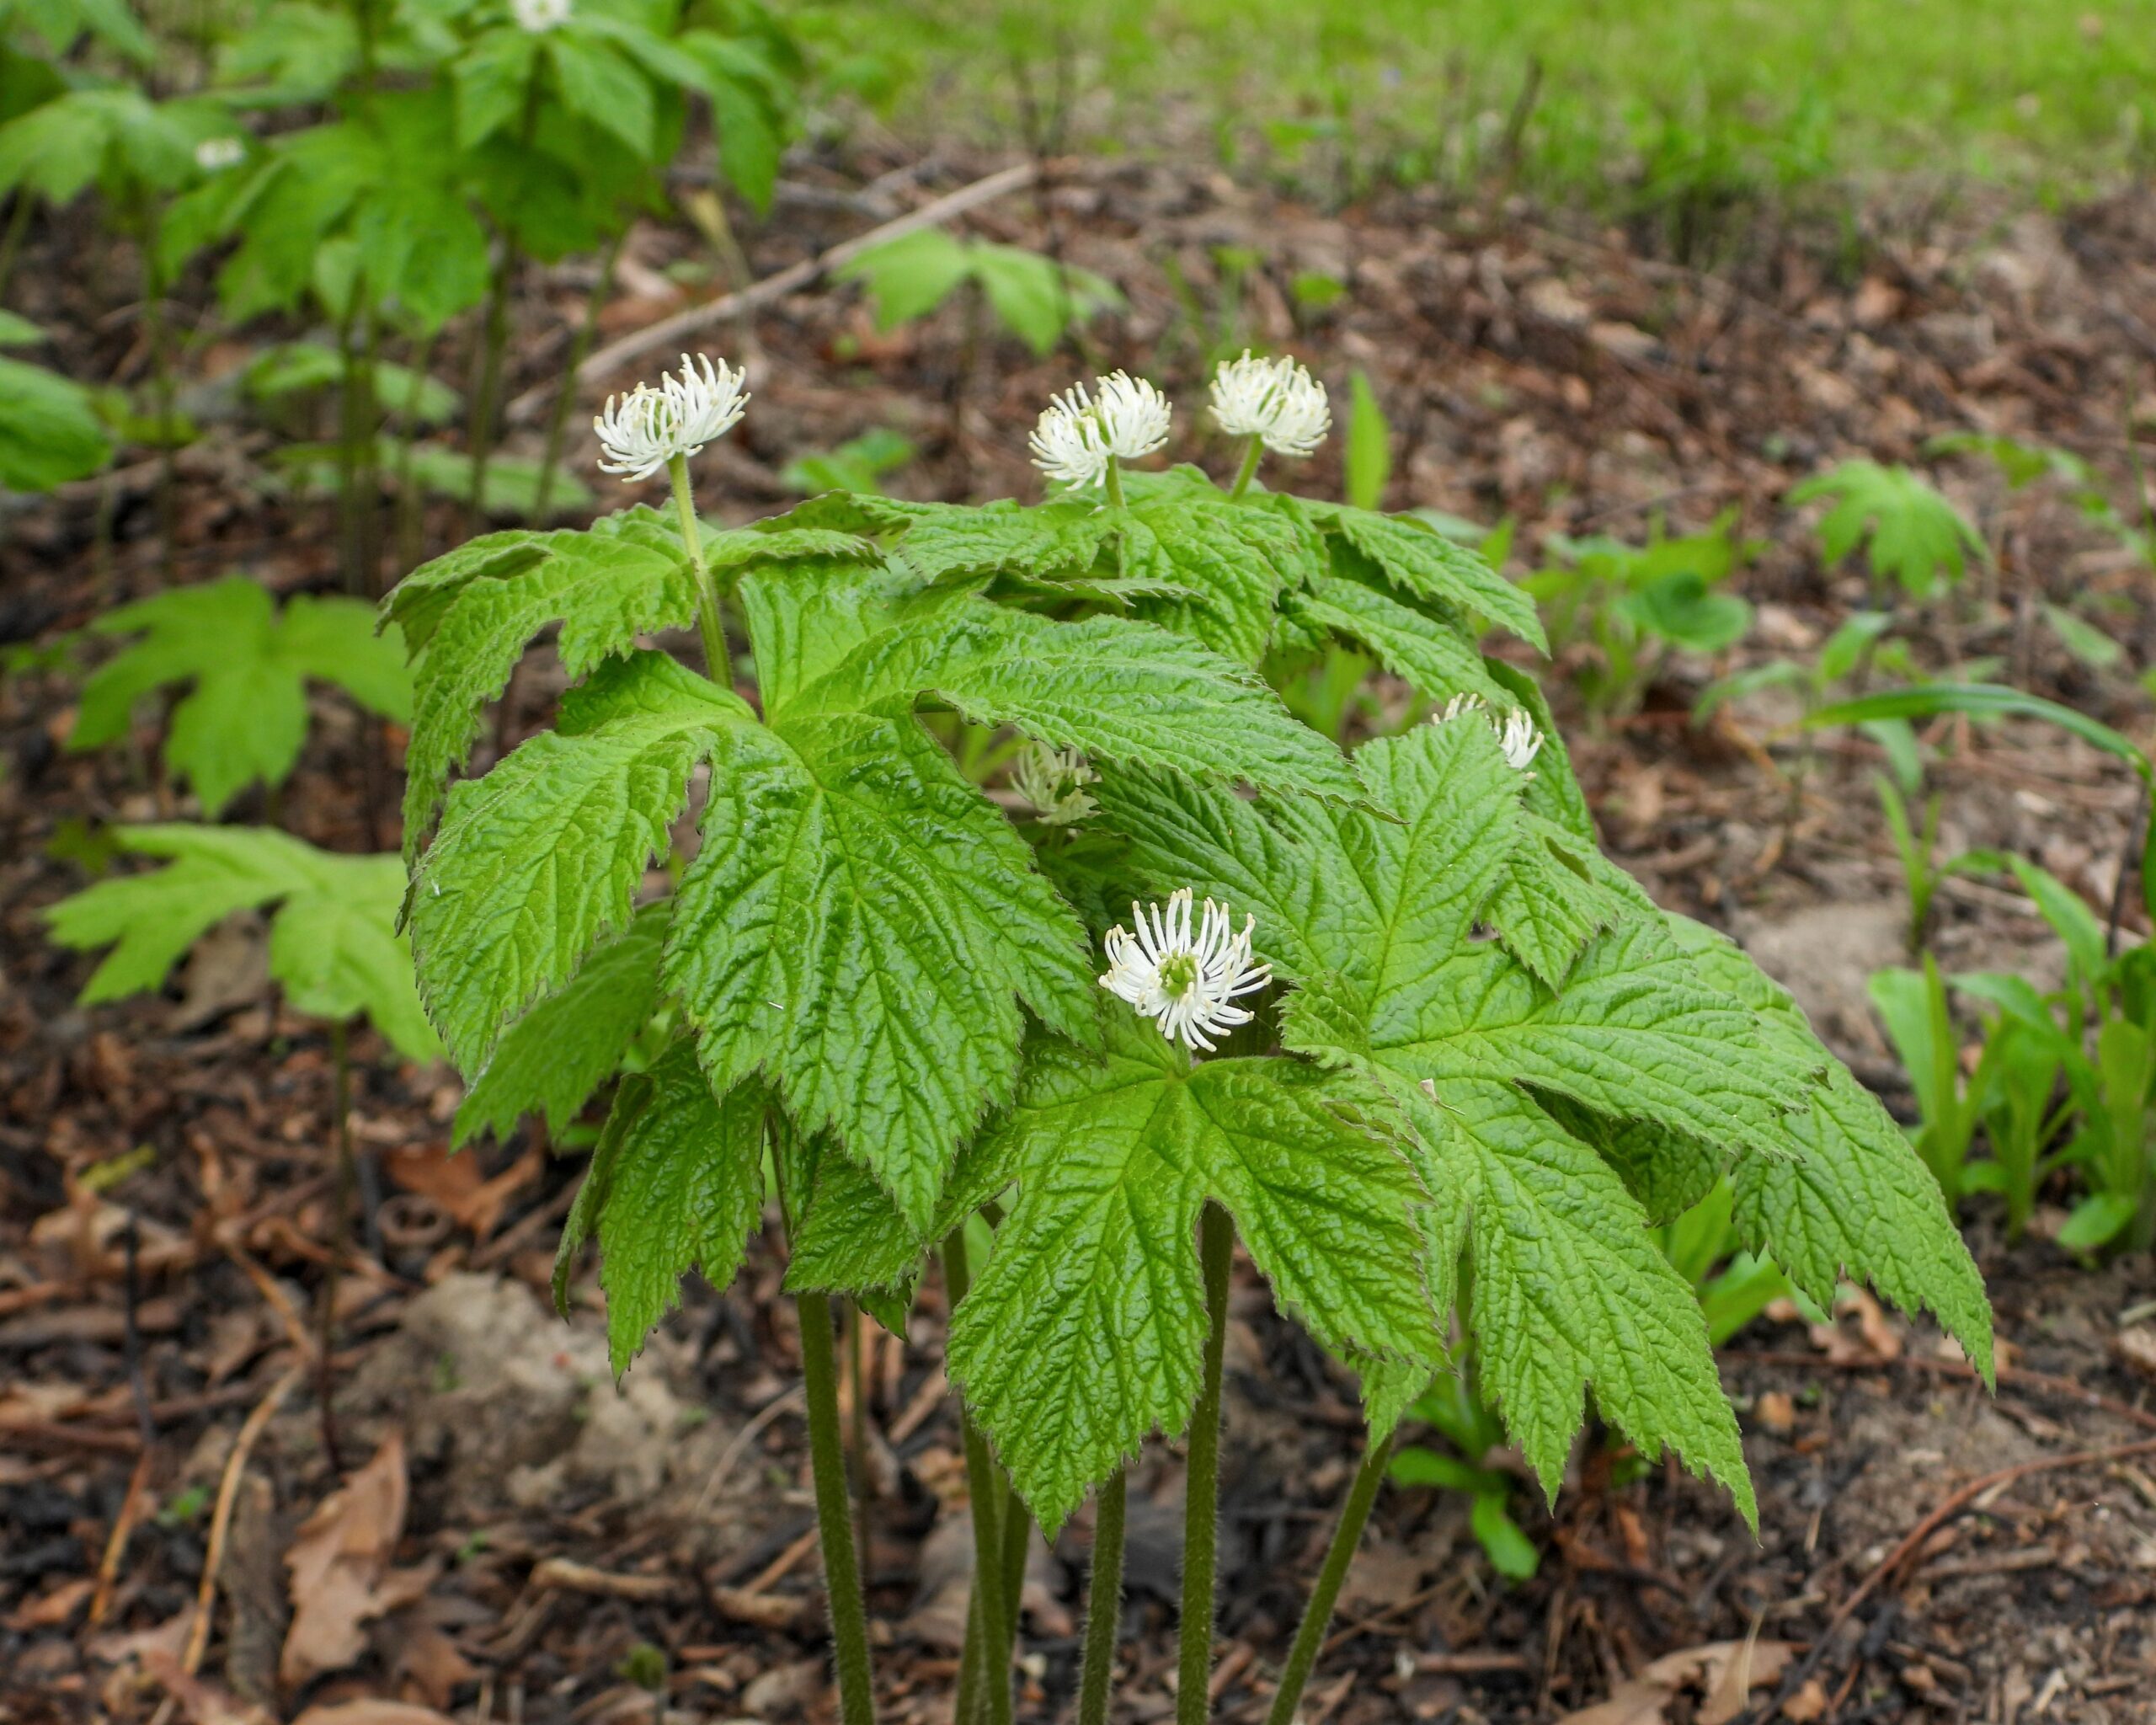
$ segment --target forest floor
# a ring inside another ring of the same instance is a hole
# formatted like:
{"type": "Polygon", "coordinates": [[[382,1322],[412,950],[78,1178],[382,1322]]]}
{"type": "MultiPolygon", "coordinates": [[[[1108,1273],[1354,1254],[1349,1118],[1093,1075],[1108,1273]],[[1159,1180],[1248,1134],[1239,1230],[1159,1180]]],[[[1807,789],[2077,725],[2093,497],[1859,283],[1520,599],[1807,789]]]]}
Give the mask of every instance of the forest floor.
{"type": "MultiPolygon", "coordinates": [[[[185,810],[134,761],[64,753],[72,681],[33,665],[0,684],[0,1722],[316,1717],[343,1725],[830,1718],[792,1316],[770,1238],[725,1295],[696,1284],[618,1389],[610,1381],[589,1266],[568,1326],[547,1309],[554,1234],[581,1168],[524,1140],[447,1156],[456,1081],[358,1038],[354,1131],[386,1175],[378,1256],[337,1244],[328,1044],[267,996],[259,929],[241,921],[197,950],[168,998],[86,1012],[72,1004],[88,966],[44,942],[40,911],[83,882],[97,823],[185,810]],[[326,1287],[337,1316],[328,1359],[314,1339],[326,1287]]],[[[1844,454],[1908,460],[1940,431],[2004,431],[2079,451],[2127,495],[2129,428],[2156,422],[2156,195],[1998,222],[1879,210],[1835,251],[1794,236],[1710,278],[1593,234],[1393,195],[1331,215],[1199,173],[1091,163],[970,218],[978,232],[1055,248],[1121,285],[1130,309],[1040,363],[947,314],[879,335],[850,291],[804,292],[704,344],[749,357],[757,393],[750,419],[701,466],[707,510],[741,518],[782,506],[784,460],[886,425],[920,447],[892,487],[917,495],[1033,494],[1023,436],[1045,396],[1094,364],[1141,367],[1190,403],[1214,350],[1245,339],[1296,348],[1335,385],[1364,368],[1394,425],[1391,505],[1518,521],[1523,547],[1552,529],[1640,537],[1655,513],[1695,527],[1730,507],[1764,547],[1741,580],[1760,622],[1733,662],[1804,653],[1866,596],[1862,577],[1822,569],[1788,488],[1844,454]],[[1291,282],[1322,274],[1347,287],[1329,309],[1298,313],[1291,282]],[[1224,247],[1261,259],[1224,292],[1224,247]]],[[[1935,1332],[1852,1296],[1830,1327],[1771,1312],[1723,1353],[1761,1503],[1756,1541],[1721,1495],[1589,1434],[1552,1514],[1524,1483],[1513,1506],[1545,1557],[1530,1583],[1493,1574],[1454,1496],[1388,1487],[1304,1711],[1309,1722],[1592,1721],[1592,1725],[1935,1719],[2115,1725],[2156,1719],[2156,1277],[2146,1256],[2089,1271],[2050,1242],[2057,1208],[2009,1247],[1980,1200],[1969,1219],[2004,1339],[1995,1397],[1935,1332]]],[[[1796,991],[1823,1033],[1902,1112],[1911,1103],[1865,1004],[1864,977],[1900,952],[1899,876],[1868,788],[1869,745],[1832,743],[1800,788],[1770,701],[1695,728],[1686,714],[1715,665],[1672,660],[1636,715],[1593,725],[1552,687],[1613,852],[1664,901],[1728,928],[1796,991]]],[[[1283,1322],[1246,1264],[1230,1339],[1218,1717],[1258,1718],[1360,1440],[1351,1386],[1283,1322]]],[[[860,1475],[887,1719],[947,1717],[970,1550],[933,1282],[903,1338],[862,1325],[860,1475]]],[[[1950,462],[1940,471],[2003,555],[1909,621],[1926,664],[2001,654],[2014,680],[2141,733],[2147,704],[2129,681],[2094,674],[2032,622],[2043,601],[2093,606],[2136,665],[2156,662],[2148,579],[2060,497],[1950,462]]],[[[2030,855],[2106,907],[2136,798],[2116,765],[2050,731],[1945,724],[1931,734],[1945,853],[1983,843],[2030,855]]],[[[263,483],[271,440],[232,405],[241,344],[207,342],[175,512],[181,579],[243,566],[284,591],[336,583],[326,511],[263,483]]],[[[153,464],[120,476],[102,552],[94,484],[16,511],[0,550],[0,640],[46,640],[159,580],[153,464]]],[[[1134,1481],[1122,1718],[1169,1715],[1181,1463],[1157,1445],[1134,1481]]],[[[764,275],[992,164],[950,161],[889,179],[862,162],[803,168],[749,250],[764,275]]],[[[279,818],[332,849],[394,843],[361,790],[367,740],[328,702],[279,818]]],[[[1085,1518],[1037,1556],[1028,1590],[1021,1717],[1046,1722],[1070,1704],[1085,1518]]],[[[2017,895],[1977,878],[1948,886],[1934,942],[1948,969],[2056,967],[2051,940],[2017,895]]],[[[126,367],[125,340],[67,285],[110,278],[61,232],[19,309],[62,332],[77,377],[126,367]]],[[[632,237],[608,335],[678,310],[691,235],[654,227],[632,237]]],[[[520,310],[517,388],[550,389],[588,276],[540,279],[520,310]]],[[[561,686],[542,654],[498,736],[512,744],[561,686]]],[[[1220,465],[1186,406],[1174,455],[1220,465]]],[[[1325,495],[1341,480],[1331,452],[1295,481],[1325,495]]]]}

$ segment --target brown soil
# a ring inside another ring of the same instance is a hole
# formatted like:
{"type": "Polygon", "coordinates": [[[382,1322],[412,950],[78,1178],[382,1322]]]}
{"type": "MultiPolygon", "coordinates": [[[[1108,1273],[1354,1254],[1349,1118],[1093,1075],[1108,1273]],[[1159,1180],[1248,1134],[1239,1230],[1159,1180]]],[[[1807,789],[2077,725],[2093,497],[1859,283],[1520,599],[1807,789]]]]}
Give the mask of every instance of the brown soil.
{"type": "MultiPolygon", "coordinates": [[[[359,1039],[358,1140],[388,1173],[382,1257],[336,1278],[338,1351],[324,1373],[309,1359],[334,1252],[329,1062],[318,1032],[264,1001],[259,934],[243,927],[204,948],[169,999],[84,1012],[71,1004],[88,964],[42,940],[38,913],[82,881],[51,842],[81,821],[148,818],[177,805],[125,753],[61,750],[72,685],[33,670],[0,687],[6,955],[0,998],[0,1720],[270,1717],[361,1696],[461,1717],[581,1722],[651,1717],[663,1668],[666,1717],[831,1717],[790,1311],[768,1243],[725,1295],[696,1286],[618,1392],[608,1383],[588,1278],[573,1327],[544,1310],[554,1230],[578,1168],[524,1143],[444,1155],[454,1083],[359,1039]],[[198,1664],[187,1648],[216,1493],[249,1412],[281,1395],[232,1493],[211,1633],[198,1664]],[[327,1674],[279,1680],[291,1613],[360,1589],[354,1644],[327,1674]],[[339,1528],[373,1517],[377,1551],[311,1567],[323,1535],[302,1530],[342,1475],[367,1470],[339,1528]],[[147,1146],[147,1163],[104,1193],[84,1178],[100,1161],[147,1146]]],[[[847,292],[785,301],[711,344],[750,354],[759,400],[737,444],[709,462],[706,506],[744,517],[779,505],[777,467],[877,424],[921,446],[894,484],[915,495],[1031,491],[1022,436],[1039,402],[1086,366],[1139,366],[1193,400],[1209,344],[1292,343],[1336,385],[1364,368],[1396,429],[1393,505],[1512,515],[1526,547],[1549,528],[1638,536],[1652,512],[1700,525],[1727,506],[1766,544],[1742,589],[1762,607],[1748,653],[1814,643],[1863,595],[1862,582],[1823,570],[1782,494],[1838,455],[1912,459],[1927,437],[1956,429],[2010,431],[2083,452],[2131,495],[2125,429],[2156,414],[2156,203],[2146,198],[1989,227],[1936,222],[1919,241],[1872,238],[1843,264],[1796,239],[1726,279],[1503,212],[1486,216],[1398,195],[1331,216],[1201,175],[1134,165],[1074,167],[972,219],[977,232],[1049,245],[1117,280],[1128,315],[1097,327],[1086,353],[1035,362],[960,312],[880,336],[847,292]],[[1221,247],[1254,247],[1240,324],[1219,327],[1221,247]],[[1335,307],[1298,323],[1289,284],[1321,271],[1348,285],[1335,307]]],[[[2145,1258],[2091,1272],[1971,1212],[2010,1362],[1996,1398],[1976,1386],[1935,1334],[1854,1300],[1833,1327],[1768,1319],[1725,1355],[1742,1409],[1762,1525],[1755,1542],[1722,1498],[1680,1476],[1585,1440],[1553,1517],[1524,1487],[1514,1507],[1545,1556],[1538,1578],[1500,1582],[1468,1533],[1464,1499],[1388,1488],[1304,1716],[1347,1724],[1551,1720],[1614,1695],[1598,1724],[1727,1721],[1742,1686],[1719,1653],[1689,1680],[1658,1659],[1751,1639],[1752,1718],[2123,1722],[2156,1719],[2156,1277],[2145,1258]]],[[[1642,711],[1572,747],[1614,848],[1666,900],[1730,927],[1793,986],[1857,1070],[1907,1105],[1865,1006],[1863,975],[1895,954],[1897,877],[1854,746],[1831,745],[1801,796],[1764,764],[1796,758],[1764,705],[1696,729],[1690,698],[1715,670],[1666,665],[1642,711]]],[[[1350,1391],[1245,1275],[1231,1343],[1218,1714],[1257,1719],[1360,1439],[1350,1391]]],[[[887,1717],[941,1721],[949,1699],[969,1546],[962,1465],[940,1402],[941,1295],[932,1285],[901,1340],[867,1327],[866,1514],[887,1717]]],[[[2118,601],[2106,617],[2134,665],[2153,649],[2147,578],[2041,487],[2012,496],[1972,464],[1941,479],[1978,514],[2004,558],[1919,619],[1935,665],[2001,653],[2015,679],[2139,732],[2145,711],[2121,676],[2098,677],[2033,626],[2038,601],[2118,601]]],[[[2008,846],[2108,906],[2135,800],[2126,775],[2040,729],[1939,727],[1948,847],[2008,846]]],[[[260,484],[272,439],[238,420],[227,383],[247,350],[212,344],[176,510],[183,579],[243,565],[285,590],[334,584],[334,544],[318,505],[260,484]]],[[[36,639],[157,583],[153,465],[123,471],[100,551],[97,485],[17,510],[1,550],[0,635],[36,639]]],[[[1122,1717],[1171,1712],[1179,1463],[1165,1451],[1134,1482],[1122,1717]]],[[[326,702],[284,823],[340,849],[392,841],[363,738],[326,702]]],[[[909,181],[843,206],[879,163],[813,164],[750,248],[760,275],[845,236],[916,195],[909,181]]],[[[1067,1712],[1086,1530],[1036,1556],[1022,1712],[1029,1721],[1067,1712]]],[[[2018,897],[1977,879],[1950,889],[1936,943],[1950,968],[2056,964],[2018,897]]],[[[522,309],[519,387],[547,384],[584,282],[536,280],[522,309]]],[[[674,308],[661,270],[694,251],[686,233],[640,230],[608,333],[674,308]]],[[[49,308],[77,376],[136,364],[98,307],[49,308]]],[[[130,275],[50,235],[56,286],[130,275]]],[[[503,738],[535,722],[557,681],[535,664],[503,738]]],[[[1337,458],[1321,456],[1296,483],[1331,494],[1337,458]]]]}

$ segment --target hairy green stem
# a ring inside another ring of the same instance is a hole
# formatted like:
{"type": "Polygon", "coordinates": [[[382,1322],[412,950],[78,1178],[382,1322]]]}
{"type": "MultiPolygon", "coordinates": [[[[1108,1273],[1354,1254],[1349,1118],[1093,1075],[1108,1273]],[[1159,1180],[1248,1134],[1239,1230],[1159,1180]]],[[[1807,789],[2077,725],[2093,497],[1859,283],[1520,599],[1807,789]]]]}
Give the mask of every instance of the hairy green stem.
{"type": "Polygon", "coordinates": [[[1026,1564],[1033,1531],[1029,1509],[1006,1480],[1001,1500],[1001,1578],[1002,1605],[1003,1654],[1001,1663],[989,1666],[989,1670],[1009,1671],[1020,1623],[1026,1564]]]}
{"type": "Polygon", "coordinates": [[[968,1619],[952,1716],[953,1725],[967,1725],[979,1712],[980,1676],[985,1636],[980,1627],[980,1589],[977,1584],[969,1594],[968,1619]]]}
{"type": "MultiPolygon", "coordinates": [[[[971,1510],[975,1566],[965,1650],[962,1656],[960,1693],[956,1725],[964,1725],[972,1711],[985,1701],[985,1717],[995,1725],[1008,1725],[1011,1716],[1007,1626],[1015,1615],[1015,1601],[1007,1597],[1001,1553],[1002,1492],[985,1439],[961,1402],[959,1411],[971,1510]],[[974,1685],[969,1695],[965,1680],[969,1664],[974,1685]]],[[[970,1287],[969,1263],[963,1223],[949,1235],[943,1248],[947,1297],[954,1311],[970,1287]]]]}
{"type": "Polygon", "coordinates": [[[1202,1391],[1193,1418],[1188,1440],[1177,1725],[1208,1725],[1214,1609],[1220,1421],[1226,1311],[1233,1243],[1232,1226],[1225,1210],[1209,1202],[1200,1220],[1201,1260],[1209,1313],[1202,1391]]]}
{"type": "Polygon", "coordinates": [[[1107,1725],[1110,1691],[1121,1614],[1127,1490],[1124,1471],[1119,1467],[1097,1494],[1076,1725],[1107,1725]]]}
{"type": "Polygon", "coordinates": [[[1343,1583],[1385,1473],[1393,1447],[1393,1436],[1371,1442],[1344,1503],[1321,1571],[1310,1598],[1270,1708],[1267,1725],[1293,1725],[1300,1699],[1318,1655],[1343,1583]]]}
{"type": "Polygon", "coordinates": [[[683,541],[696,579],[698,594],[698,623],[709,678],[723,686],[731,686],[731,668],[719,615],[718,591],[707,566],[701,526],[694,505],[686,455],[675,455],[669,462],[669,472],[683,541]]]}
{"type": "Polygon", "coordinates": [[[804,1292],[795,1296],[800,1322],[805,1396],[819,1540],[825,1573],[827,1600],[834,1642],[842,1725],[873,1725],[875,1713],[866,1607],[850,1504],[839,1414],[831,1311],[826,1295],[804,1292]]]}
{"type": "Polygon", "coordinates": [[[1249,438],[1230,494],[1230,500],[1239,500],[1245,495],[1257,473],[1262,456],[1262,445],[1259,437],[1254,434],[1249,438]]]}

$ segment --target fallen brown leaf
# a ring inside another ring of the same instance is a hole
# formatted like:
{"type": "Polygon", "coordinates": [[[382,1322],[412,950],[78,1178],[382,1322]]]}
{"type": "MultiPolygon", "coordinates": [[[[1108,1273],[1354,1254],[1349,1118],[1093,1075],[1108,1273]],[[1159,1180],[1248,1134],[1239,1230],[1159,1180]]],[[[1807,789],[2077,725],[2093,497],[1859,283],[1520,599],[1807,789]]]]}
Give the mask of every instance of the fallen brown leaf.
{"type": "Polygon", "coordinates": [[[1743,1712],[1750,1690],[1776,1682],[1796,1650],[1791,1643],[1778,1641],[1723,1641],[1680,1650],[1653,1661],[1634,1678],[1620,1684],[1608,1701],[1565,1716],[1559,1725],[1660,1725],[1671,1703],[1686,1690],[1703,1689],[1705,1697],[1694,1717],[1697,1725],[1726,1725],[1743,1712]]]}
{"type": "Polygon", "coordinates": [[[407,1508],[405,1455],[402,1434],[392,1431],[373,1458],[322,1502],[301,1527],[286,1557],[294,1614],[280,1660],[280,1680],[289,1688],[352,1664],[366,1648],[363,1623],[389,1608],[392,1599],[385,1594],[391,1557],[402,1535],[407,1508]]]}
{"type": "Polygon", "coordinates": [[[540,1173],[545,1158],[535,1146],[492,1179],[484,1178],[477,1156],[470,1151],[452,1154],[445,1144],[393,1148],[386,1160],[390,1179],[404,1189],[435,1201],[457,1223],[482,1242],[490,1236],[509,1201],[540,1173]]]}
{"type": "Polygon", "coordinates": [[[426,1706],[376,1698],[361,1698],[309,1707],[294,1722],[294,1725],[455,1725],[448,1716],[426,1706]]]}

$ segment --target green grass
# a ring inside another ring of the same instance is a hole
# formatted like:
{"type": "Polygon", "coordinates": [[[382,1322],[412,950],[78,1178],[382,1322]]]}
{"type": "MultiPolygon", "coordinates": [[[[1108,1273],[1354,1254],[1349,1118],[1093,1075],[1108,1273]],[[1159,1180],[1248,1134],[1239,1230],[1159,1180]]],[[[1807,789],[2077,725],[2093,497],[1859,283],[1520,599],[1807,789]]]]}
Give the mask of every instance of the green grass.
{"type": "Polygon", "coordinates": [[[901,126],[1024,137],[1028,88],[1034,113],[1066,115],[1065,143],[1080,147],[1200,147],[1230,163],[1330,176],[1350,191],[1378,178],[1473,185],[1502,174],[1544,195],[1630,214],[1691,200],[1766,196],[1826,180],[1912,173],[2071,195],[2156,163],[2156,0],[797,0],[794,12],[831,80],[876,100],[901,126]],[[1535,96],[1511,148],[1512,120],[1533,81],[1535,96]]]}

